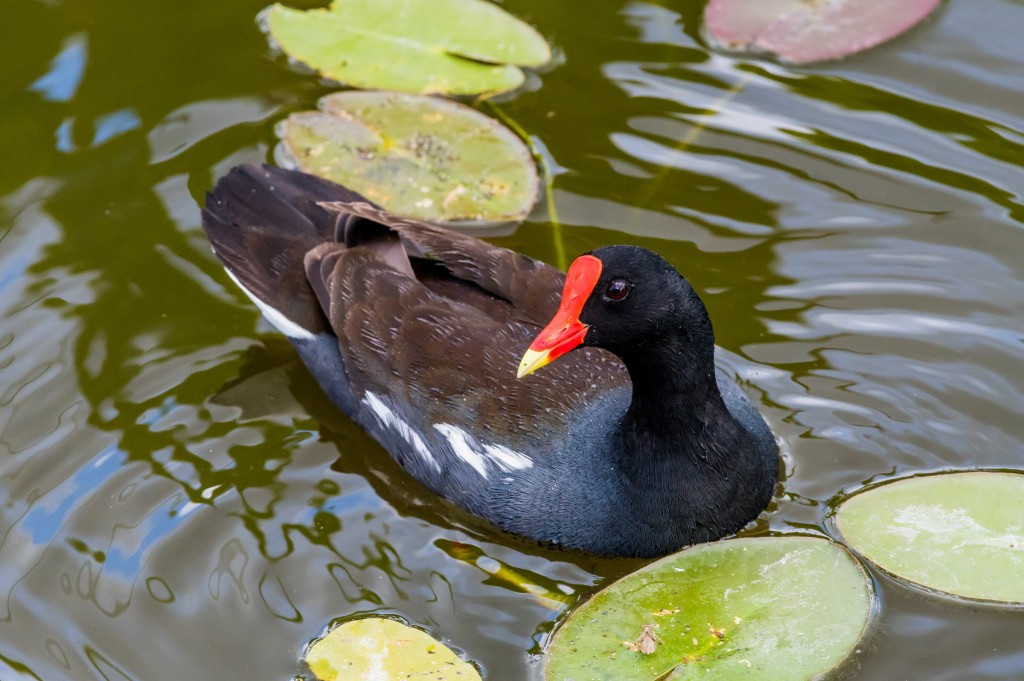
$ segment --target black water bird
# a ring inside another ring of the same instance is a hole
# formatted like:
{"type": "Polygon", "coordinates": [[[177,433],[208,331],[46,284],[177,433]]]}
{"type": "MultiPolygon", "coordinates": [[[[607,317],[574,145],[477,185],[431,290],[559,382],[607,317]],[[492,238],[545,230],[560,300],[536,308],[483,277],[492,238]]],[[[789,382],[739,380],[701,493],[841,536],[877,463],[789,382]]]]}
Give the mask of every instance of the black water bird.
{"type": "Polygon", "coordinates": [[[563,546],[607,554],[649,557],[730,534],[755,518],[771,499],[778,475],[778,449],[767,424],[740,388],[715,368],[713,328],[703,303],[685,278],[657,254],[635,246],[609,246],[579,257],[565,273],[528,257],[433,225],[391,215],[344,187],[300,172],[248,165],[232,169],[207,197],[202,224],[226,270],[293,345],[330,400],[372,436],[414,477],[438,494],[507,531],[563,546]]]}

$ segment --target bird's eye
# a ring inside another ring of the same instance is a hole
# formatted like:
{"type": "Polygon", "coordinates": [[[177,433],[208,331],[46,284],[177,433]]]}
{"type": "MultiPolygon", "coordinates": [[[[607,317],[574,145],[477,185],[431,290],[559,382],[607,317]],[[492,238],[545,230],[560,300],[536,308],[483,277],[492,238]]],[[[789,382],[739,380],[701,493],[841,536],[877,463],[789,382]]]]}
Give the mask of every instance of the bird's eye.
{"type": "Polygon", "coordinates": [[[615,279],[610,282],[606,289],[605,294],[608,299],[615,301],[620,301],[627,297],[630,291],[630,286],[628,282],[622,279],[615,279]]]}

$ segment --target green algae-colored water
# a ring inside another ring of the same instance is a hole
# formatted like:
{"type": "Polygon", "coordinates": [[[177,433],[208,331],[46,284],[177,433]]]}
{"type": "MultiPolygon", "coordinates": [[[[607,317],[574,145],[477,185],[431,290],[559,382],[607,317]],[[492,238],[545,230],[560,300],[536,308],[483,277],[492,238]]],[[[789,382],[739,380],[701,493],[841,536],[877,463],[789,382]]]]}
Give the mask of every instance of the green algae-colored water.
{"type": "MultiPolygon", "coordinates": [[[[185,3],[13,0],[0,6],[5,74],[0,81],[0,565],[0,679],[289,679],[300,673],[303,648],[336,618],[366,613],[397,614],[460,650],[491,679],[514,681],[537,674],[536,656],[559,617],[550,600],[528,593],[542,589],[571,604],[639,564],[550,550],[500,533],[429,495],[326,401],[290,349],[231,284],[210,252],[198,221],[203,192],[234,163],[269,159],[275,122],[333,89],[271,53],[254,20],[264,0],[185,3]]],[[[657,249],[688,276],[707,301],[728,366],[739,375],[784,444],[785,476],[777,501],[745,535],[797,531],[831,534],[830,508],[867,482],[949,468],[1024,469],[1024,50],[1019,46],[1024,4],[1014,0],[953,2],[908,36],[848,61],[802,69],[710,53],[699,38],[700,3],[505,1],[502,6],[538,26],[564,59],[498,105],[541,144],[558,174],[554,194],[567,254],[622,241],[657,249]]],[[[843,675],[852,679],[1019,679],[1024,677],[1024,615],[930,598],[873,571],[881,601],[875,628],[843,675]]],[[[545,207],[540,205],[526,224],[494,241],[550,261],[557,259],[545,207]]]]}

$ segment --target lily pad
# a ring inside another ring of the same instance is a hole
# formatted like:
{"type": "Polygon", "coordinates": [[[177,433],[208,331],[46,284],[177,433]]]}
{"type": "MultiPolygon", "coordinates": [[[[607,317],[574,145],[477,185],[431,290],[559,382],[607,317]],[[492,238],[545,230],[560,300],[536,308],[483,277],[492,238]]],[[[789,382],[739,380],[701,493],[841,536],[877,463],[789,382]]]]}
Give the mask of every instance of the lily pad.
{"type": "Polygon", "coordinates": [[[1024,474],[986,472],[964,472],[910,478],[882,485],[855,495],[840,506],[836,516],[839,529],[852,548],[887,572],[926,588],[976,600],[1024,604],[1024,474]]]}
{"type": "Polygon", "coordinates": [[[391,619],[379,618],[366,618],[347,622],[332,631],[323,639],[314,644],[306,656],[307,664],[320,681],[330,681],[356,679],[373,679],[377,681],[394,681],[421,678],[437,681],[482,681],[476,669],[458,657],[449,649],[424,632],[391,619]]]}
{"type": "Polygon", "coordinates": [[[416,93],[472,94],[501,92],[517,88],[525,78],[518,66],[540,66],[551,59],[550,47],[535,29],[492,4],[481,0],[337,0],[328,7],[303,12],[274,3],[264,14],[271,39],[287,54],[329,78],[359,88],[385,89],[416,93]]]}
{"type": "Polygon", "coordinates": [[[804,681],[830,670],[843,661],[865,631],[873,599],[862,567],[844,548],[825,539],[799,536],[738,539],[695,546],[657,561],[607,587],[573,613],[556,632],[547,651],[545,672],[547,681],[647,681],[701,679],[758,681],[804,681]]]}
{"type": "Polygon", "coordinates": [[[934,10],[939,0],[715,0],[710,0],[705,10],[705,24],[707,36],[716,47],[730,50],[772,53],[782,61],[796,64],[834,59],[867,49],[889,40],[916,25],[934,10]]]}
{"type": "Polygon", "coordinates": [[[327,96],[319,102],[322,110],[292,114],[282,125],[279,161],[352,188],[395,214],[433,221],[509,221],[524,218],[536,200],[538,183],[537,172],[528,148],[515,134],[497,122],[470,107],[443,98],[379,92],[342,92],[327,96]]]}

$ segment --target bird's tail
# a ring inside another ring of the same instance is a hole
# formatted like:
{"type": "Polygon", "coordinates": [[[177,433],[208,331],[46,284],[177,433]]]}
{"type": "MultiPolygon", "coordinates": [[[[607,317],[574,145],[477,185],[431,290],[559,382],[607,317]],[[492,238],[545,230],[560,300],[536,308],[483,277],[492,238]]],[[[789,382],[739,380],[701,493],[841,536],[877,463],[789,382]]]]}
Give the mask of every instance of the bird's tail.
{"type": "Polygon", "coordinates": [[[232,278],[253,300],[276,327],[291,338],[301,338],[329,331],[330,326],[306,278],[303,260],[306,254],[321,244],[343,239],[348,226],[343,222],[350,217],[325,208],[320,204],[336,202],[366,202],[360,195],[337,184],[300,172],[268,166],[244,165],[235,168],[219,180],[213,191],[207,194],[202,223],[215,252],[232,278]]]}

